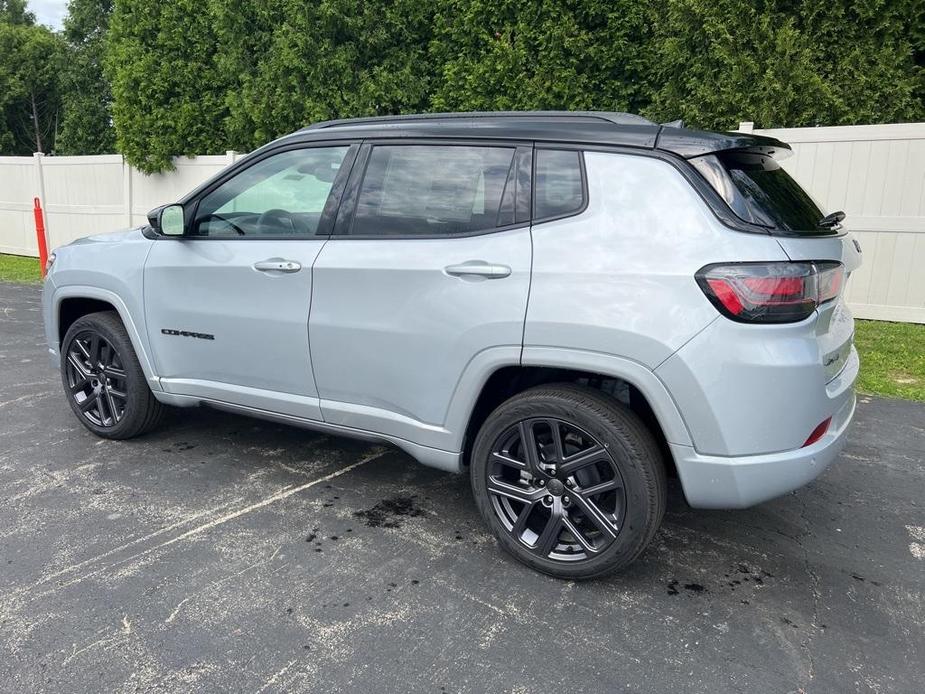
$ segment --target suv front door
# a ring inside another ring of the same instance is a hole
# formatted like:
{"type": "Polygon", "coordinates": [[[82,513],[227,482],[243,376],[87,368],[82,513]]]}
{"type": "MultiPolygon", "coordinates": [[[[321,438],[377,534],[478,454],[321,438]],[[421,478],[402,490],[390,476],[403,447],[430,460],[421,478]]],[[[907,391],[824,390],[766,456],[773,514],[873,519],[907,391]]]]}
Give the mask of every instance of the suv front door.
{"type": "Polygon", "coordinates": [[[481,386],[480,378],[495,364],[519,363],[530,276],[531,248],[529,221],[531,147],[490,143],[381,143],[364,144],[349,182],[334,233],[315,261],[310,333],[314,370],[324,421],[394,435],[445,450],[457,450],[461,433],[457,424],[470,413],[453,410],[454,393],[481,386]]]}
{"type": "Polygon", "coordinates": [[[312,291],[312,266],[333,225],[339,197],[358,147],[349,145],[302,147],[269,154],[219,183],[189,204],[187,233],[182,237],[157,239],[146,261],[144,285],[146,321],[157,371],[164,391],[315,419],[321,419],[309,352],[308,320],[312,291]]]}

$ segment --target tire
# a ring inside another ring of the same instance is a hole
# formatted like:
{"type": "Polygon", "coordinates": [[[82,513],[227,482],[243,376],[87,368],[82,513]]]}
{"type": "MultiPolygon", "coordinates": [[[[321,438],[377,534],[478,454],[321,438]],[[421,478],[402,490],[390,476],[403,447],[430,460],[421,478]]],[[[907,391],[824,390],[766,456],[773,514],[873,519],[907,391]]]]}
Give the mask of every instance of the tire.
{"type": "Polygon", "coordinates": [[[64,390],[69,404],[79,420],[88,430],[101,437],[111,439],[129,439],[152,430],[160,423],[166,407],[155,399],[149,387],[123,323],[114,311],[88,314],[76,320],[67,331],[62,343],[60,368],[64,390]]]}
{"type": "Polygon", "coordinates": [[[470,467],[472,488],[479,511],[504,549],[530,568],[555,577],[578,580],[597,578],[626,567],[646,548],[660,525],[666,507],[666,474],[660,451],[650,431],[632,411],[617,400],[588,387],[571,384],[556,384],[533,388],[511,397],[489,414],[474,443],[470,467]],[[522,441],[534,441],[534,456],[522,441]]]}

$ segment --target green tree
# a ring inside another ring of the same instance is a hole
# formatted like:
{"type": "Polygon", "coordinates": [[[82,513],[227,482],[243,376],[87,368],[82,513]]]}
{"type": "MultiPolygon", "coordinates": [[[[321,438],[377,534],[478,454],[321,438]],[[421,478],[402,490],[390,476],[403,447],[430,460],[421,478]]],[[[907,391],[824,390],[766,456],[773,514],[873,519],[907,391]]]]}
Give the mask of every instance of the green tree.
{"type": "Polygon", "coordinates": [[[826,125],[890,122],[917,120],[925,118],[922,100],[925,74],[920,61],[916,66],[916,56],[921,61],[925,46],[922,42],[925,25],[925,0],[803,0],[795,10],[799,15],[803,34],[815,47],[815,59],[818,74],[832,87],[833,97],[829,109],[819,114],[818,121],[826,125]]]}
{"type": "Polygon", "coordinates": [[[0,154],[16,155],[52,151],[59,107],[58,78],[63,62],[63,46],[59,38],[46,28],[25,23],[13,24],[0,22],[0,53],[4,58],[0,63],[0,154]]]}
{"type": "MultiPolygon", "coordinates": [[[[169,167],[173,156],[250,149],[309,123],[328,118],[434,110],[551,109],[593,109],[638,111],[660,121],[681,117],[696,127],[726,129],[747,118],[762,127],[894,121],[925,118],[925,0],[445,0],[439,4],[417,0],[205,0],[119,0],[114,8],[105,45],[105,73],[110,81],[117,146],[136,167],[153,172],[169,167]]],[[[99,6],[113,0],[72,0],[72,6],[99,6]]],[[[104,118],[88,104],[83,110],[96,125],[104,118]]],[[[90,91],[68,85],[67,92],[103,93],[97,83],[90,91]]],[[[62,144],[71,147],[71,124],[66,122],[62,144]]]]}
{"type": "Polygon", "coordinates": [[[108,82],[103,73],[103,58],[104,40],[113,6],[113,0],[71,0],[68,5],[68,14],[64,22],[64,36],[68,44],[68,63],[62,75],[61,85],[63,113],[55,151],[60,154],[99,154],[115,152],[115,134],[112,124],[111,106],[112,98],[108,82]]]}
{"type": "Polygon", "coordinates": [[[754,120],[759,127],[788,127],[897,121],[923,117],[921,98],[914,96],[921,87],[922,72],[916,69],[909,26],[921,21],[922,7],[920,0],[890,2],[841,0],[759,1],[750,4],[738,0],[670,0],[655,22],[657,51],[649,77],[654,86],[654,100],[647,113],[659,119],[683,118],[695,126],[726,130],[741,120],[754,120]]]}
{"type": "Polygon", "coordinates": [[[238,75],[239,82],[227,95],[228,118],[225,126],[233,148],[246,150],[312,122],[331,118],[425,110],[432,71],[426,52],[433,12],[431,3],[414,0],[397,0],[387,3],[373,3],[360,0],[321,0],[309,4],[301,0],[273,0],[258,4],[234,0],[213,0],[212,6],[221,47],[219,63],[224,73],[238,75]]]}
{"type": "Polygon", "coordinates": [[[236,83],[236,76],[219,70],[215,59],[219,45],[212,16],[207,5],[196,0],[120,0],[114,7],[106,40],[105,71],[111,84],[117,147],[133,165],[145,172],[156,172],[171,168],[173,156],[218,153],[226,150],[228,141],[222,124],[228,112],[225,104],[227,92],[236,83]]]}
{"type": "Polygon", "coordinates": [[[0,0],[0,24],[21,25],[33,25],[35,22],[35,16],[25,8],[27,4],[26,0],[0,0]]]}
{"type": "Polygon", "coordinates": [[[644,79],[651,54],[649,49],[652,3],[629,0],[448,0],[440,5],[430,56],[440,76],[431,101],[436,110],[589,109],[637,111],[650,101],[650,88],[644,79]]]}

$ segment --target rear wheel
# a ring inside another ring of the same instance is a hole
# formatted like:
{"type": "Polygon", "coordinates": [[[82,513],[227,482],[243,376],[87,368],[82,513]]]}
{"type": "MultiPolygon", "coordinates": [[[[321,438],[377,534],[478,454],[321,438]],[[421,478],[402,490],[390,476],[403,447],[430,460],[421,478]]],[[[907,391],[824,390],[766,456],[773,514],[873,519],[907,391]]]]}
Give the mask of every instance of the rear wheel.
{"type": "Polygon", "coordinates": [[[470,475],[477,506],[502,546],[522,562],[542,572],[562,578],[581,579],[594,578],[621,569],[634,560],[653,538],[664,513],[666,493],[665,473],[657,443],[638,417],[621,403],[590,388],[569,384],[534,387],[509,399],[489,415],[474,444],[470,475]]]}
{"type": "Polygon", "coordinates": [[[61,360],[61,372],[64,389],[71,408],[85,427],[99,436],[112,439],[128,439],[154,429],[162,418],[164,407],[152,394],[124,326],[115,312],[98,312],[81,317],[72,324],[62,341],[61,360]]]}

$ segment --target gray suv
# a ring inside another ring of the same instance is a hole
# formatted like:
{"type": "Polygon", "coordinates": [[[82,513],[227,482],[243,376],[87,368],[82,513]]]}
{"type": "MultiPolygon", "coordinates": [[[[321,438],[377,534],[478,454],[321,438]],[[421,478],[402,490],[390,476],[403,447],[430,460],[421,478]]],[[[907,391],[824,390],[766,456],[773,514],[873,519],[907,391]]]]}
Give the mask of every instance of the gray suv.
{"type": "Polygon", "coordinates": [[[659,527],[666,505],[666,475],[677,475],[689,505],[700,508],[742,508],[784,494],[812,480],[838,455],[854,412],[858,358],[853,346],[853,319],[842,298],[844,281],[860,263],[860,247],[841,229],[842,212],[826,215],[777,163],[791,150],[781,141],[747,134],[699,132],[626,114],[533,112],[400,116],[319,123],[270,143],[238,162],[173,205],[156,209],[144,228],[86,238],[56,250],[45,284],[44,313],[50,356],[61,373],[66,399],[83,425],[99,436],[123,440],[154,428],[166,406],[209,406],[332,433],[391,442],[425,465],[470,475],[476,504],[502,546],[521,562],[556,577],[590,578],[624,567],[642,552],[659,527]]]}

